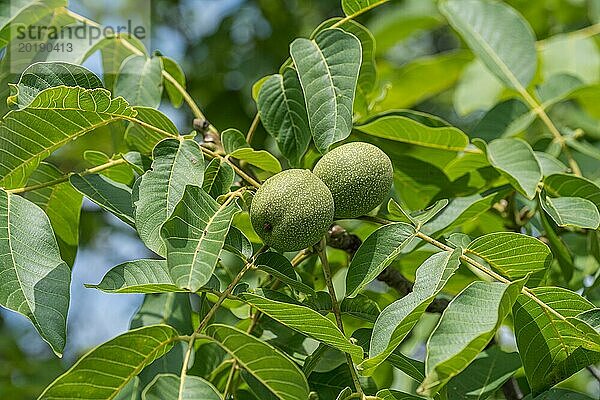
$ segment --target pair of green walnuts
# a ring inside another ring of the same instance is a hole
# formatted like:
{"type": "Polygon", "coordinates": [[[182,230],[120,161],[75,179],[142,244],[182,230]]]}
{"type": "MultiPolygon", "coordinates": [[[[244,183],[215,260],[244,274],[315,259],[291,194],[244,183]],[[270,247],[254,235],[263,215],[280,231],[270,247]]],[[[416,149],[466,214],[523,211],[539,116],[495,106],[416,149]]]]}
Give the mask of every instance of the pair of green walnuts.
{"type": "Polygon", "coordinates": [[[297,251],[313,245],[321,239],[333,222],[334,217],[339,219],[359,217],[371,211],[385,200],[390,190],[393,179],[393,170],[391,161],[387,155],[376,146],[362,142],[352,142],[335,148],[320,159],[312,171],[303,169],[292,169],[281,172],[266,180],[254,196],[250,210],[251,222],[256,232],[266,244],[280,251],[297,251]]]}

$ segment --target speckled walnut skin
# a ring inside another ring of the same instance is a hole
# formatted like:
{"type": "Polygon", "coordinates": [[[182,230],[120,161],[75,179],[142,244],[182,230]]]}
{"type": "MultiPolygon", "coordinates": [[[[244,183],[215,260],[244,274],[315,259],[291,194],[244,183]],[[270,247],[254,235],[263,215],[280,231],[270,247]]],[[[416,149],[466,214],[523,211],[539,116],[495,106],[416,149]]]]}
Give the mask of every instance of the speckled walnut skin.
{"type": "Polygon", "coordinates": [[[250,211],[251,221],[256,232],[262,239],[264,243],[280,251],[296,251],[312,246],[320,240],[333,222],[334,208],[333,197],[326,185],[310,171],[301,169],[292,169],[281,172],[265,181],[253,198],[250,211]]]}
{"type": "Polygon", "coordinates": [[[352,142],[335,148],[320,159],[312,171],[324,182],[330,190],[334,199],[336,218],[352,218],[365,215],[383,202],[391,189],[393,178],[393,169],[391,161],[387,155],[377,147],[371,144],[362,142],[352,142]]]}

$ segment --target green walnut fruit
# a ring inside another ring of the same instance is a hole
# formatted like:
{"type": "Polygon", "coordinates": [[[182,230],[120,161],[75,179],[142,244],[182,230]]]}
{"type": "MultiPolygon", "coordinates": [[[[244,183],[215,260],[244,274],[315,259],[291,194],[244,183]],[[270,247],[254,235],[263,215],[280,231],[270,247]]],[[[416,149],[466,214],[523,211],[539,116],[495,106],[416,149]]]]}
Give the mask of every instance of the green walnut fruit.
{"type": "Polygon", "coordinates": [[[333,221],[334,209],[333,197],[326,185],[309,170],[297,169],[290,169],[279,173],[266,180],[256,193],[252,201],[250,212],[251,222],[256,232],[262,239],[264,243],[280,251],[294,251],[306,248],[318,242],[327,231],[333,221]]]}
{"type": "Polygon", "coordinates": [[[368,143],[360,142],[353,142],[337,147],[321,158],[314,168],[312,172],[325,183],[333,195],[335,207],[335,218],[352,218],[367,214],[384,201],[390,190],[393,180],[393,170],[391,161],[387,155],[377,147],[368,143]]]}

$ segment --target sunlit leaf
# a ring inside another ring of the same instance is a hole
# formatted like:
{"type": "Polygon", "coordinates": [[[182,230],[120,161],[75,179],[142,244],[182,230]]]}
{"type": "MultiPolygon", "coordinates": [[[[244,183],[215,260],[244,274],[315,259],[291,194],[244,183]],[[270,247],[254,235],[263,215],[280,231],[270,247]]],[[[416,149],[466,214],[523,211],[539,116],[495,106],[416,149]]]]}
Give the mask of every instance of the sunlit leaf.
{"type": "Polygon", "coordinates": [[[552,198],[541,194],[540,203],[545,212],[553,219],[558,226],[565,227],[571,227],[587,229],[597,229],[600,224],[600,214],[596,205],[589,200],[578,197],[562,197],[552,198]]]}
{"type": "Polygon", "coordinates": [[[578,197],[586,199],[594,203],[598,207],[600,207],[600,187],[595,183],[585,178],[567,174],[554,174],[547,176],[544,180],[544,188],[549,195],[557,197],[578,197]]]}
{"type": "Polygon", "coordinates": [[[440,3],[440,11],[446,16],[453,28],[458,31],[473,51],[486,66],[492,72],[507,86],[512,88],[527,87],[535,74],[537,63],[535,40],[531,27],[514,9],[504,3],[487,0],[448,0],[440,3]]]}
{"type": "MultiPolygon", "coordinates": [[[[375,40],[367,28],[352,20],[348,20],[337,27],[350,33],[357,37],[361,44],[362,58],[357,85],[354,103],[354,113],[367,114],[370,100],[369,96],[374,89],[377,77],[374,54],[375,52],[375,40]]],[[[311,35],[311,39],[319,32],[339,22],[342,18],[332,18],[319,25],[311,35]]]]}
{"type": "Polygon", "coordinates": [[[76,87],[59,86],[47,89],[39,93],[27,107],[9,112],[0,122],[0,148],[4,154],[0,162],[0,183],[6,187],[16,187],[23,184],[40,162],[58,148],[84,134],[97,128],[122,119],[134,117],[136,113],[123,98],[111,99],[111,93],[103,89],[87,89],[76,87]],[[27,138],[26,142],[21,138],[27,138]]]}
{"type": "Polygon", "coordinates": [[[278,160],[270,153],[265,150],[255,150],[251,148],[240,148],[229,154],[229,156],[237,159],[242,160],[263,170],[268,172],[277,173],[282,170],[281,166],[278,160]]]}
{"type": "MultiPolygon", "coordinates": [[[[168,57],[162,56],[161,59],[163,72],[164,71],[173,77],[176,82],[184,89],[186,89],[186,80],[184,72],[176,61],[168,57]]],[[[183,102],[183,96],[179,89],[175,85],[167,79],[163,77],[163,84],[169,98],[174,107],[179,108],[183,102]]]]}
{"type": "Polygon", "coordinates": [[[364,125],[360,125],[355,128],[361,131],[382,138],[433,148],[457,151],[462,151],[469,144],[468,136],[458,129],[453,127],[429,127],[414,120],[406,117],[394,115],[389,115],[378,118],[364,125]]]}
{"type": "Polygon", "coordinates": [[[91,350],[81,358],[66,372],[49,385],[38,398],[38,400],[53,400],[81,398],[112,399],[117,395],[120,389],[141,372],[144,367],[170,350],[178,334],[173,328],[165,325],[155,325],[129,331],[91,350]]]}
{"type": "Polygon", "coordinates": [[[389,0],[341,0],[343,12],[348,16],[353,16],[355,15],[376,7],[388,1],[389,0]]]}
{"type": "Polygon", "coordinates": [[[95,288],[110,293],[151,293],[174,292],[185,291],[174,284],[173,280],[170,276],[166,260],[143,259],[123,263],[114,267],[106,273],[99,284],[95,285],[89,284],[85,286],[89,288],[95,288]]]}
{"type": "Polygon", "coordinates": [[[552,255],[549,248],[541,241],[530,236],[511,232],[497,232],[481,236],[472,241],[466,251],[475,255],[483,259],[490,265],[492,269],[510,279],[519,279],[531,274],[533,275],[528,282],[529,285],[534,285],[540,282],[541,277],[549,266],[552,259],[552,255]]]}
{"type": "Polygon", "coordinates": [[[102,83],[96,75],[85,67],[65,62],[40,62],[31,65],[23,72],[17,83],[13,86],[14,94],[8,98],[9,105],[14,105],[19,108],[23,108],[30,104],[39,92],[52,87],[61,86],[75,87],[77,86],[89,89],[102,88],[102,83]]]}

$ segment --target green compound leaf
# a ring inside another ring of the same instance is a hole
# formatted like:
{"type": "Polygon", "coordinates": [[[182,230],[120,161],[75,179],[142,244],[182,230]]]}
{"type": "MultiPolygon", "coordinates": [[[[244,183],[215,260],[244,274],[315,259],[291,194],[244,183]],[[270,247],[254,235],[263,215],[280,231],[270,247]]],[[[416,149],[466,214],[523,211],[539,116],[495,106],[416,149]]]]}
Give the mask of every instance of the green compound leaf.
{"type": "Polygon", "coordinates": [[[429,339],[427,344],[426,377],[419,387],[418,392],[430,396],[436,393],[453,377],[466,368],[485,347],[493,337],[503,321],[509,313],[523,287],[524,279],[507,284],[496,282],[473,282],[453,299],[449,304],[429,339]]]}
{"type": "Polygon", "coordinates": [[[187,185],[202,187],[204,176],[204,159],[198,144],[192,140],[165,139],[157,144],[153,151],[153,159],[152,168],[141,177],[134,193],[134,200],[136,228],[140,237],[149,249],[162,256],[166,255],[166,247],[160,236],[160,229],[163,224],[171,215],[176,206],[182,198],[187,185]]]}
{"type": "Polygon", "coordinates": [[[0,159],[0,185],[9,188],[19,187],[25,183],[28,177],[36,168],[40,162],[54,151],[74,139],[86,133],[115,121],[133,117],[137,114],[123,98],[111,99],[111,93],[104,89],[86,89],[79,87],[60,86],[47,89],[39,93],[31,103],[23,109],[10,111],[0,122],[0,149],[3,155],[0,159]]]}
{"type": "Polygon", "coordinates": [[[433,127],[425,125],[413,119],[399,115],[385,115],[364,125],[357,126],[356,129],[371,135],[396,141],[413,144],[425,147],[456,151],[462,151],[469,143],[469,139],[465,133],[454,127],[433,127]]]}
{"type": "Polygon", "coordinates": [[[191,375],[186,376],[182,393],[179,392],[180,384],[180,377],[173,374],[158,374],[148,385],[142,393],[142,400],[196,400],[200,399],[205,400],[222,400],[222,397],[215,387],[209,382],[200,377],[191,375]]]}
{"type": "Polygon", "coordinates": [[[129,331],[93,349],[77,361],[75,365],[49,385],[37,400],[48,400],[99,399],[112,400],[129,381],[140,373],[143,368],[165,354],[171,349],[178,334],[172,327],[165,325],[154,325],[129,331]]]}
{"type": "Polygon", "coordinates": [[[528,86],[534,76],[537,65],[537,60],[534,34],[527,22],[512,8],[504,3],[487,0],[449,0],[440,3],[440,11],[448,20],[452,27],[458,31],[472,50],[491,72],[495,75],[508,87],[517,89],[528,86]]]}
{"type": "Polygon", "coordinates": [[[118,217],[129,225],[134,226],[134,213],[132,205],[132,195],[131,188],[123,184],[113,181],[106,177],[98,174],[82,175],[75,174],[70,176],[69,180],[75,189],[102,208],[118,217]]]}
{"type": "Polygon", "coordinates": [[[403,248],[414,238],[416,233],[414,227],[405,223],[393,223],[381,227],[371,234],[361,245],[351,261],[346,278],[346,290],[349,297],[357,295],[364,287],[378,276],[400,253],[403,248]]]}
{"type": "Polygon", "coordinates": [[[309,125],[315,145],[321,153],[325,153],[332,144],[344,139],[349,135],[352,128],[352,110],[359,71],[361,63],[361,48],[360,41],[354,36],[339,29],[326,29],[316,35],[313,40],[301,38],[295,40],[290,46],[290,53],[297,71],[304,96],[309,118],[309,125]]]}
{"type": "Polygon", "coordinates": [[[242,367],[257,379],[267,388],[282,400],[305,400],[309,398],[309,388],[305,377],[295,363],[290,360],[278,350],[265,342],[233,327],[217,324],[213,324],[207,328],[206,333],[234,358],[235,358],[242,367]]]}
{"type": "Polygon", "coordinates": [[[215,268],[233,217],[240,210],[234,199],[223,204],[219,204],[200,188],[195,186],[187,186],[180,202],[175,208],[170,219],[162,225],[161,234],[166,244],[168,266],[172,277],[177,286],[195,292],[209,281],[215,268]]]}
{"type": "Polygon", "coordinates": [[[530,298],[523,295],[519,297],[513,308],[514,321],[517,344],[527,379],[534,395],[539,394],[583,368],[600,360],[600,335],[589,325],[576,317],[580,314],[594,309],[594,305],[579,295],[566,289],[557,287],[540,287],[532,290],[533,294],[547,306],[543,307],[537,302],[530,298]],[[550,307],[555,313],[550,312],[546,307],[550,307]]]}
{"type": "Polygon", "coordinates": [[[501,174],[505,176],[514,188],[529,199],[534,199],[538,185],[542,178],[542,172],[534,153],[530,146],[524,141],[520,139],[495,139],[487,145],[487,154],[490,162],[501,174]]]}
{"type": "Polygon", "coordinates": [[[33,203],[19,196],[0,190],[0,252],[3,261],[0,265],[0,305],[24,315],[31,321],[41,336],[52,348],[56,354],[61,355],[66,342],[66,323],[69,304],[71,271],[65,262],[61,259],[59,249],[49,220],[44,211],[33,203]]]}
{"type": "Polygon", "coordinates": [[[552,254],[550,250],[543,242],[530,236],[511,232],[497,232],[481,236],[471,242],[465,250],[481,258],[487,262],[493,270],[499,273],[509,279],[520,279],[530,274],[532,275],[528,282],[529,286],[536,286],[552,261],[552,254]]]}
{"type": "Polygon", "coordinates": [[[307,307],[273,300],[251,293],[245,293],[240,295],[241,298],[257,309],[283,324],[302,333],[351,355],[356,363],[363,360],[363,351],[361,347],[351,343],[337,327],[334,322],[315,311],[307,307]]]}
{"type": "Polygon", "coordinates": [[[461,249],[457,249],[452,252],[440,252],[431,256],[417,269],[414,287],[411,293],[386,307],[379,316],[374,326],[370,344],[369,358],[360,365],[363,375],[370,375],[380,363],[390,356],[414,326],[438,293],[439,293],[460,264],[459,257],[461,253],[461,249]]]}
{"type": "Polygon", "coordinates": [[[258,94],[257,104],[262,123],[266,130],[275,140],[283,156],[288,159],[293,166],[298,166],[302,157],[307,150],[311,137],[306,107],[301,85],[295,70],[291,68],[286,68],[282,75],[278,74],[270,76],[262,85],[258,94]]]}
{"type": "Polygon", "coordinates": [[[108,293],[152,293],[175,292],[184,292],[184,290],[175,285],[169,273],[168,265],[166,260],[146,259],[139,259],[141,260],[130,261],[117,265],[107,272],[100,283],[96,285],[86,285],[86,287],[98,289],[108,293]]]}

